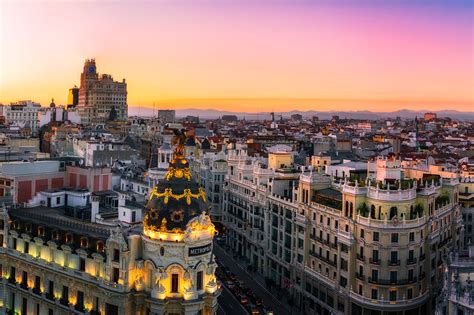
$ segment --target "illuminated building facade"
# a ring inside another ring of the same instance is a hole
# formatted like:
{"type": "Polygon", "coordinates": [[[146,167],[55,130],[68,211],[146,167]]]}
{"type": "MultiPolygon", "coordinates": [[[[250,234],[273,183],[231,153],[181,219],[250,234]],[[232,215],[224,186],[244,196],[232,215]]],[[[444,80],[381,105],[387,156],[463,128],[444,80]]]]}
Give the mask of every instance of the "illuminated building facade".
{"type": "Polygon", "coordinates": [[[75,86],[75,87],[69,89],[68,99],[67,108],[74,108],[78,105],[79,95],[79,88],[75,86]]]}
{"type": "MultiPolygon", "coordinates": [[[[22,314],[101,314],[110,315],[149,314],[154,315],[163,314],[210,315],[216,313],[220,288],[214,274],[217,266],[212,252],[215,229],[204,209],[205,193],[191,178],[188,163],[183,154],[182,145],[178,145],[170,164],[166,178],[154,188],[146,205],[143,224],[131,222],[96,222],[97,215],[76,215],[80,210],[67,208],[62,202],[39,206],[4,208],[0,209],[0,310],[10,314],[16,312],[22,314]]],[[[127,203],[121,199],[119,203],[120,209],[127,210],[127,203]]],[[[92,197],[92,204],[96,203],[97,194],[92,197]]],[[[106,214],[95,208],[104,218],[106,214]]]]}

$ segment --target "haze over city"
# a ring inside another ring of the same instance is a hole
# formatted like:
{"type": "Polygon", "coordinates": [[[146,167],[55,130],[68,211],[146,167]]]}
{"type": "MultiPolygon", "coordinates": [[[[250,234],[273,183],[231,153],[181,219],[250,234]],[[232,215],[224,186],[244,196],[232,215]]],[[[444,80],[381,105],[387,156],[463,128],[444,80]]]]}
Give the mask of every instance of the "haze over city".
{"type": "Polygon", "coordinates": [[[474,1],[451,0],[0,0],[0,315],[445,315],[474,315],[474,133],[474,1]]]}
{"type": "Polygon", "coordinates": [[[252,112],[262,111],[311,110],[379,110],[416,109],[473,111],[474,98],[473,5],[471,1],[384,1],[363,1],[359,2],[339,1],[191,1],[6,1],[0,3],[0,102],[5,103],[28,98],[47,106],[53,97],[58,104],[66,104],[68,88],[80,82],[79,73],[85,58],[96,58],[98,73],[113,73],[115,81],[126,77],[128,88],[128,105],[133,106],[182,109],[194,108],[252,112]]]}

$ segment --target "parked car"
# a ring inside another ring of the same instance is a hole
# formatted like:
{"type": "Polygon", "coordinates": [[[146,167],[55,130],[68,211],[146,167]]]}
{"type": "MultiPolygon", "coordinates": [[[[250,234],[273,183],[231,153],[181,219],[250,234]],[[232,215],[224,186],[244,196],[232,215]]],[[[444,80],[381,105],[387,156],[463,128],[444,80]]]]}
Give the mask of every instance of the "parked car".
{"type": "Polygon", "coordinates": [[[232,291],[235,287],[236,289],[236,284],[232,281],[230,280],[228,280],[224,282],[225,285],[228,289],[232,291]]]}
{"type": "Polygon", "coordinates": [[[248,304],[249,302],[248,298],[243,294],[240,294],[239,299],[240,303],[244,305],[248,304]]]}
{"type": "Polygon", "coordinates": [[[253,304],[251,303],[247,303],[249,304],[245,305],[245,309],[250,313],[248,314],[255,315],[260,315],[261,313],[259,309],[253,304]]]}

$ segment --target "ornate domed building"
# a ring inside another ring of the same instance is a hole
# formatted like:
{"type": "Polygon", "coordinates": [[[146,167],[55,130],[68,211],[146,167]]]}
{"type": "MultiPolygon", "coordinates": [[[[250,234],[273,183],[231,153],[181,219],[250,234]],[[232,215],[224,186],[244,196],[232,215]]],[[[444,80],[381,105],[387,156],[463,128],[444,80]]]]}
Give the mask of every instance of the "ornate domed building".
{"type": "MultiPolygon", "coordinates": [[[[123,220],[97,220],[97,214],[88,218],[67,214],[60,204],[51,207],[44,205],[12,208],[0,207],[0,313],[6,309],[7,313],[68,315],[73,313],[115,315],[212,315],[217,313],[217,299],[221,291],[215,277],[216,263],[212,253],[215,228],[205,210],[206,193],[191,179],[189,166],[184,156],[184,134],[177,132],[174,152],[165,177],[153,190],[146,205],[143,224],[132,225],[123,220]]],[[[118,214],[134,212],[136,208],[125,200],[125,194],[120,194],[118,214]]],[[[90,211],[97,211],[100,217],[100,195],[93,195],[90,211]]]]}
{"type": "Polygon", "coordinates": [[[188,162],[184,155],[184,135],[177,132],[175,143],[176,147],[165,178],[151,192],[145,208],[146,212],[143,224],[143,264],[142,268],[147,282],[152,283],[151,297],[157,302],[150,305],[151,314],[214,314],[217,309],[217,298],[220,292],[214,273],[217,266],[212,253],[212,241],[216,231],[205,209],[206,195],[202,188],[192,180],[188,162]]]}

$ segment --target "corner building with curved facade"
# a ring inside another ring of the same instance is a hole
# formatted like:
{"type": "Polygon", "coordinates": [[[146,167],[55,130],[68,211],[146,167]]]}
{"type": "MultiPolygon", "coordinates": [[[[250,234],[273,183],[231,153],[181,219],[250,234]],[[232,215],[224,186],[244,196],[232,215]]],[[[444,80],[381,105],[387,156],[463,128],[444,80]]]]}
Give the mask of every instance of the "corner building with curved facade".
{"type": "Polygon", "coordinates": [[[0,295],[0,314],[84,314],[127,315],[131,314],[150,315],[166,314],[171,315],[208,315],[217,313],[217,298],[221,291],[214,274],[217,266],[212,251],[215,229],[204,209],[206,197],[202,189],[191,180],[187,159],[175,152],[165,179],[154,188],[146,205],[143,224],[128,225],[115,222],[98,223],[78,218],[62,207],[45,207],[1,209],[0,232],[0,262],[1,272],[0,295]]]}
{"type": "Polygon", "coordinates": [[[463,232],[461,211],[459,201],[459,179],[456,173],[438,172],[408,164],[394,157],[381,157],[369,162],[364,172],[328,176],[323,167],[317,166],[295,169],[290,153],[269,153],[268,160],[248,157],[244,148],[229,150],[228,183],[224,189],[224,223],[228,229],[227,244],[246,261],[252,269],[264,276],[266,280],[283,290],[301,312],[308,314],[401,315],[416,314],[434,314],[442,284],[449,252],[463,246],[463,232]]]}

